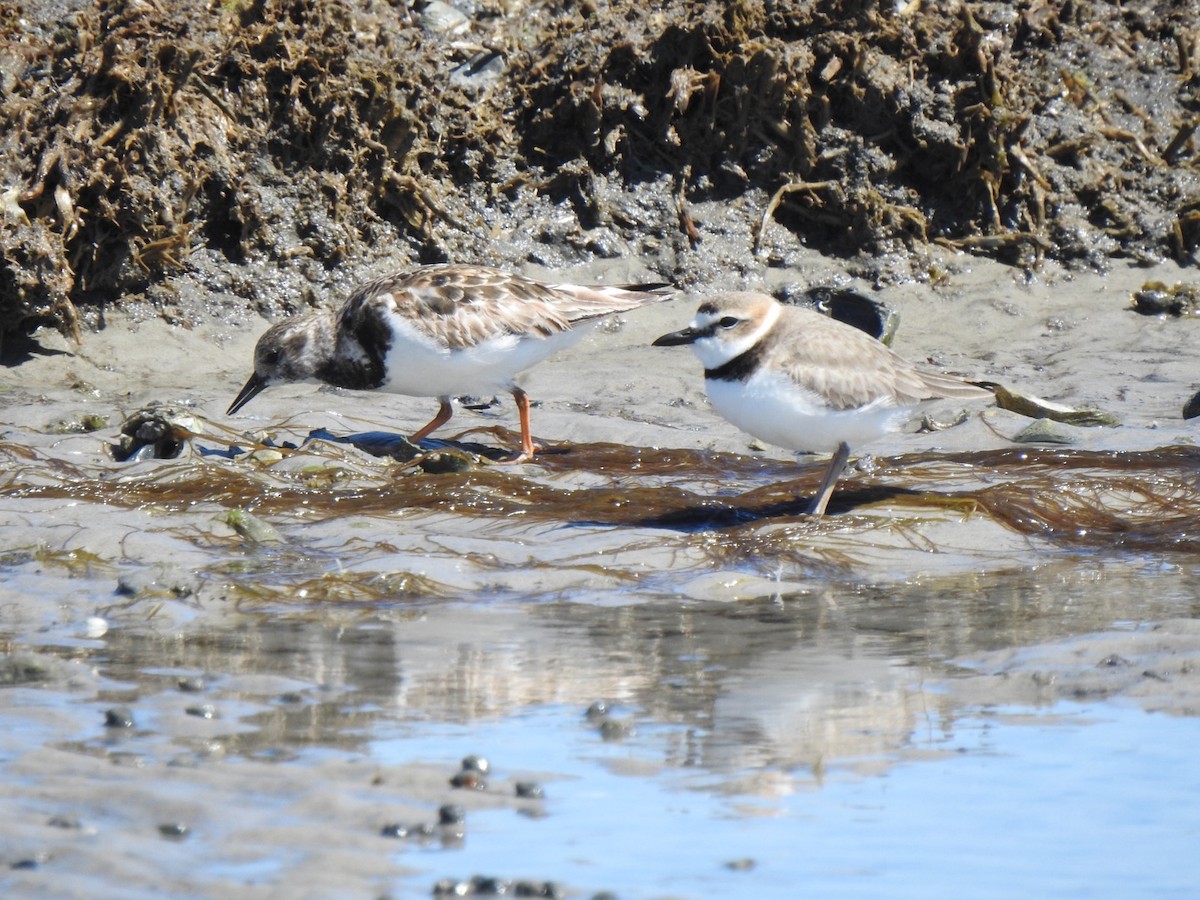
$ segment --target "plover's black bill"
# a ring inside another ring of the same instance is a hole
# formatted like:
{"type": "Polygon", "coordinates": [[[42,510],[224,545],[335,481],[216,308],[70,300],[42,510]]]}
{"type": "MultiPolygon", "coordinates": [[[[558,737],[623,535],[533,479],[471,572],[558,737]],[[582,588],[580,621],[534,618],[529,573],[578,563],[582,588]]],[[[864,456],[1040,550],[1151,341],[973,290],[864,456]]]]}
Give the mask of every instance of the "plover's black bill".
{"type": "Polygon", "coordinates": [[[227,410],[227,415],[232,415],[268,386],[268,381],[256,373],[251,375],[227,410]]]}
{"type": "Polygon", "coordinates": [[[652,346],[674,346],[691,344],[701,335],[693,329],[689,327],[678,331],[662,335],[652,342],[652,346]]]}

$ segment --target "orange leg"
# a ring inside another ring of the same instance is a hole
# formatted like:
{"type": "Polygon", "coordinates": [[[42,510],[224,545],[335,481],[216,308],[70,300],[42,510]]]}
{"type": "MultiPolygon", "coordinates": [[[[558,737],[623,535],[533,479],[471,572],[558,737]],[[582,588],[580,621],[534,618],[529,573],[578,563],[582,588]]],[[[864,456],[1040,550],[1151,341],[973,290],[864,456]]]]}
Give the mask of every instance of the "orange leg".
{"type": "Polygon", "coordinates": [[[516,463],[528,461],[533,457],[536,450],[540,449],[533,441],[531,431],[530,408],[530,402],[526,393],[521,388],[513,386],[512,393],[518,409],[521,434],[521,448],[520,453],[507,462],[516,463]]]}
{"type": "Polygon", "coordinates": [[[414,443],[421,441],[438,428],[447,422],[451,418],[453,413],[451,404],[448,398],[440,398],[440,406],[438,411],[430,422],[413,434],[410,440],[414,443]]]}

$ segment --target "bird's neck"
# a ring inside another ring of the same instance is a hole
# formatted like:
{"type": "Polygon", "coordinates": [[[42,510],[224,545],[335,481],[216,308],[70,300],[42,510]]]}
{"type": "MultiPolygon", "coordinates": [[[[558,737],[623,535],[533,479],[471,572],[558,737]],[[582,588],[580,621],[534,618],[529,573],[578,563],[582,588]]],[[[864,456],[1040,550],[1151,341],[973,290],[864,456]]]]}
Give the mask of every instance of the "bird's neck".
{"type": "Polygon", "coordinates": [[[316,339],[320,342],[313,346],[314,356],[317,361],[314,374],[320,380],[337,387],[361,390],[379,387],[383,380],[382,360],[366,352],[354,333],[344,328],[337,328],[335,322],[318,330],[316,339]]]}

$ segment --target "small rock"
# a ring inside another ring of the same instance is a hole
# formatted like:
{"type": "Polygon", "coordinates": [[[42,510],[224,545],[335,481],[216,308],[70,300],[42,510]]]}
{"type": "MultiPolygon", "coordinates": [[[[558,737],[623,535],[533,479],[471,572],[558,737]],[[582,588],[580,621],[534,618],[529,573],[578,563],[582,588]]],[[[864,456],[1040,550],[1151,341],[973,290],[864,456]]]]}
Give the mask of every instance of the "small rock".
{"type": "Polygon", "coordinates": [[[458,825],[465,823],[466,811],[462,806],[451,804],[445,804],[439,808],[438,815],[439,825],[445,826],[458,825]]]}
{"type": "Polygon", "coordinates": [[[464,772],[470,771],[485,775],[489,773],[490,769],[490,763],[485,757],[474,754],[466,756],[462,761],[461,765],[464,772]]]}
{"type": "Polygon", "coordinates": [[[105,711],[104,716],[104,723],[106,727],[128,729],[134,726],[132,711],[127,707],[114,707],[105,711]]]}
{"type": "Polygon", "coordinates": [[[450,779],[450,785],[455,788],[483,791],[487,790],[487,783],[475,772],[463,771],[458,773],[450,779]]]}
{"type": "Polygon", "coordinates": [[[1012,440],[1018,443],[1046,443],[1062,445],[1069,445],[1077,443],[1077,438],[1064,426],[1049,419],[1037,419],[1015,435],[1012,440]]]}
{"type": "Polygon", "coordinates": [[[1183,409],[1182,414],[1183,419],[1187,420],[1200,417],[1200,392],[1198,392],[1186,403],[1183,409]]]}
{"type": "Polygon", "coordinates": [[[514,787],[516,796],[523,799],[544,799],[544,794],[543,789],[541,785],[535,782],[523,782],[516,782],[514,787]]]}

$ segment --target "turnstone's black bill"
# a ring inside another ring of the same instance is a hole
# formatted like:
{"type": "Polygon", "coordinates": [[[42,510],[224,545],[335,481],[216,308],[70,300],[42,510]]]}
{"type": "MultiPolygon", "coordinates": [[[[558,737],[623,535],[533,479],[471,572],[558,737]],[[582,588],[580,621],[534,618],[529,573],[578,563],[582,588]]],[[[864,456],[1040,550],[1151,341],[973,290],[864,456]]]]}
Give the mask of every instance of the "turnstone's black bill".
{"type": "Polygon", "coordinates": [[[589,286],[547,283],[485,266],[443,264],[426,266],[366,284],[355,291],[340,309],[293,317],[273,325],[260,337],[255,350],[255,370],[227,410],[232,415],[269,385],[279,382],[314,380],[341,387],[439,398],[440,408],[432,420],[413,435],[414,442],[423,439],[452,417],[451,397],[505,390],[513,394],[519,411],[522,449],[516,460],[530,459],[536,449],[531,434],[528,396],[515,382],[516,376],[579,338],[583,330],[574,326],[672,296],[675,291],[667,285],[589,286]]]}
{"type": "Polygon", "coordinates": [[[993,396],[988,390],[953,377],[918,369],[883,344],[855,328],[808,309],[786,306],[759,292],[718,294],[702,303],[689,327],[657,338],[654,346],[690,345],[705,368],[705,388],[714,409],[731,423],[763,441],[790,449],[834,453],[809,513],[821,516],[849,457],[850,445],[872,440],[898,425],[921,401],[935,398],[982,399],[993,396]]]}

